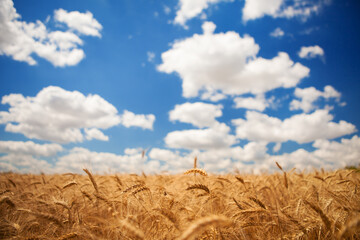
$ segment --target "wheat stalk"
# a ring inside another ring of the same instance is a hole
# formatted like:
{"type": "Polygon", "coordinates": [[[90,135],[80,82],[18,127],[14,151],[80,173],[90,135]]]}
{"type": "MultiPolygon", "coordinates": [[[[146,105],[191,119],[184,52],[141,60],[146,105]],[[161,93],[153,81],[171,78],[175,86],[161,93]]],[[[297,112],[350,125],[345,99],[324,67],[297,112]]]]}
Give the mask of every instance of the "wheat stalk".
{"type": "Polygon", "coordinates": [[[358,217],[353,219],[346,224],[340,231],[338,235],[339,237],[339,239],[345,239],[345,237],[350,237],[352,233],[356,232],[355,231],[360,229],[360,218],[358,215],[358,217]]]}
{"type": "Polygon", "coordinates": [[[157,208],[153,210],[160,212],[162,216],[164,216],[172,222],[177,229],[178,227],[178,220],[175,214],[169,210],[164,208],[157,208]]]}
{"type": "Polygon", "coordinates": [[[331,228],[331,221],[329,219],[321,209],[317,206],[316,206],[312,203],[306,200],[304,200],[304,203],[308,204],[311,208],[319,214],[322,220],[325,225],[325,228],[326,226],[327,230],[330,230],[331,228]]]}
{"type": "Polygon", "coordinates": [[[211,215],[213,216],[209,216],[201,218],[196,221],[187,228],[182,234],[179,239],[180,240],[189,240],[194,239],[197,235],[206,230],[209,226],[222,227],[228,226],[232,224],[232,222],[227,218],[223,216],[215,215],[211,215]]]}
{"type": "Polygon", "coordinates": [[[122,228],[126,230],[133,236],[139,239],[144,239],[144,234],[140,229],[136,228],[128,222],[124,220],[123,220],[119,222],[122,228]]]}
{"type": "Polygon", "coordinates": [[[237,206],[240,210],[244,210],[244,208],[239,204],[235,198],[233,198],[233,200],[237,206]]]}
{"type": "Polygon", "coordinates": [[[34,212],[30,211],[32,210],[26,209],[17,209],[17,211],[24,212],[26,212],[27,213],[43,219],[48,220],[55,223],[56,224],[61,227],[63,227],[63,225],[61,221],[62,220],[60,220],[52,215],[44,213],[34,212]]]}

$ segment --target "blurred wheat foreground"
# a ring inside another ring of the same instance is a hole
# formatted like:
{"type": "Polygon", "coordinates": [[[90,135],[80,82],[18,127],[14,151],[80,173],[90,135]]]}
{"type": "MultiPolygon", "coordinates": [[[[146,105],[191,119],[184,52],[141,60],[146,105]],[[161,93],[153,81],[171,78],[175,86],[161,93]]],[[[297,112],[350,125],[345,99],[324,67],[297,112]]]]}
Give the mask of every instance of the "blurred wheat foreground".
{"type": "Polygon", "coordinates": [[[339,170],[335,172],[323,172],[306,173],[284,172],[279,164],[280,173],[265,175],[211,175],[200,169],[194,168],[181,175],[94,175],[86,168],[84,175],[69,174],[55,175],[38,175],[7,173],[0,174],[0,239],[360,239],[360,196],[359,192],[360,174],[359,170],[339,170]]]}

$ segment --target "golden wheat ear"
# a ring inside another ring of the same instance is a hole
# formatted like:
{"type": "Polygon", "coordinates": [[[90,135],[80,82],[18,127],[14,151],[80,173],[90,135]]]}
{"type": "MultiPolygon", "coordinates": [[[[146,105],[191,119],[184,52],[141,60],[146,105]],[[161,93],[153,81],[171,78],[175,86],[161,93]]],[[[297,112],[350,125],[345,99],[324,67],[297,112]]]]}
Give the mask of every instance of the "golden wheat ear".
{"type": "Polygon", "coordinates": [[[210,194],[210,190],[209,189],[206,185],[202,184],[195,184],[190,186],[185,190],[199,189],[203,190],[209,194],[210,194]]]}
{"type": "Polygon", "coordinates": [[[208,175],[205,170],[196,168],[192,168],[194,169],[190,169],[185,172],[184,173],[184,174],[197,173],[198,173],[203,176],[207,176],[208,175]]]}
{"type": "Polygon", "coordinates": [[[281,165],[277,162],[275,162],[278,168],[282,171],[283,171],[283,169],[281,165]]]}
{"type": "Polygon", "coordinates": [[[91,172],[87,169],[83,169],[84,172],[88,175],[90,180],[93,185],[93,186],[97,193],[99,192],[98,189],[97,183],[96,182],[91,172]]]}

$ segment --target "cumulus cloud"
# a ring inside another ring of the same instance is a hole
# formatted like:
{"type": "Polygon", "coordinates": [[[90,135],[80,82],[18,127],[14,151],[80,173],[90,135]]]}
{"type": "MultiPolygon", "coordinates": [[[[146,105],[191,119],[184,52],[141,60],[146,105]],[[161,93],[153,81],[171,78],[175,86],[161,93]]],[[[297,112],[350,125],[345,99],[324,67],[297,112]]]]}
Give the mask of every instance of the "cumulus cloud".
{"type": "MultiPolygon", "coordinates": [[[[7,155],[0,157],[0,171],[11,171],[27,173],[38,173],[42,172],[49,173],[60,173],[64,172],[83,173],[82,168],[90,168],[93,172],[101,174],[108,173],[140,173],[143,171],[147,173],[160,173],[164,171],[172,173],[178,173],[186,170],[192,167],[194,157],[197,156],[199,166],[209,172],[220,173],[226,173],[234,171],[236,169],[243,173],[252,173],[259,174],[263,172],[271,172],[278,171],[274,161],[279,162],[285,170],[289,170],[295,167],[298,171],[307,170],[311,171],[315,168],[335,169],[342,168],[346,166],[358,166],[360,163],[360,138],[356,135],[349,139],[342,139],[339,141],[317,140],[313,143],[314,151],[307,151],[301,148],[293,152],[280,155],[269,155],[266,142],[250,142],[243,146],[227,147],[214,149],[210,149],[202,151],[197,149],[187,152],[174,151],[167,149],[154,148],[150,150],[149,154],[142,157],[142,148],[132,149],[126,149],[123,155],[105,152],[96,152],[83,148],[73,148],[66,154],[60,157],[52,163],[31,155],[34,151],[25,151],[15,154],[11,151],[6,151],[7,155]]],[[[44,151],[40,151],[42,155],[44,151]]]]}
{"type": "MultiPolygon", "coordinates": [[[[41,58],[45,59],[50,62],[55,66],[61,67],[77,65],[85,56],[85,54],[83,50],[79,48],[84,43],[73,31],[52,31],[47,28],[44,23],[38,20],[35,22],[29,22],[21,21],[21,16],[17,13],[12,0],[3,0],[0,5],[0,30],[1,34],[0,39],[0,55],[4,55],[12,57],[15,60],[25,62],[31,65],[37,64],[36,60],[33,57],[34,54],[41,58]]],[[[74,18],[72,24],[75,26],[83,26],[76,31],[85,34],[86,30],[87,19],[91,22],[97,22],[89,11],[85,14],[77,12],[68,12],[61,10],[67,14],[72,15],[73,13],[80,18],[74,18]],[[86,15],[88,17],[81,18],[86,15]],[[89,17],[91,14],[91,20],[89,17]]],[[[86,35],[100,36],[99,33],[94,35],[89,31],[86,35]]],[[[99,32],[102,28],[97,28],[99,32]]]]}
{"type": "Polygon", "coordinates": [[[140,153],[143,154],[141,153],[145,150],[142,148],[126,148],[124,151],[125,154],[128,155],[136,155],[140,153]]]}
{"type": "MultiPolygon", "coordinates": [[[[53,157],[52,162],[38,157],[50,155],[43,149],[48,148],[55,148],[48,144],[32,146],[34,150],[29,151],[28,149],[17,147],[21,152],[14,152],[14,148],[4,151],[8,154],[0,157],[0,172],[11,171],[25,173],[38,173],[43,172],[48,174],[69,172],[76,173],[83,173],[83,168],[87,168],[91,170],[95,173],[99,173],[103,174],[108,173],[135,173],[139,174],[143,171],[147,173],[156,173],[160,168],[159,162],[156,160],[147,161],[147,156],[142,156],[142,151],[134,151],[130,149],[126,149],[124,154],[117,154],[105,152],[95,152],[85,148],[76,147],[66,152],[60,156],[53,157]]],[[[23,145],[25,144],[19,141],[18,145],[23,145]]],[[[29,147],[27,143],[26,145],[27,148],[29,147]]]]}
{"type": "Polygon", "coordinates": [[[57,144],[38,144],[31,141],[25,141],[27,142],[19,141],[0,141],[0,153],[15,154],[25,155],[40,156],[47,157],[56,155],[59,152],[63,151],[63,149],[61,145],[57,144]]]}
{"type": "Polygon", "coordinates": [[[136,127],[140,127],[144,129],[148,129],[152,130],[153,128],[153,124],[155,120],[155,116],[152,114],[145,115],[143,114],[134,114],[134,113],[127,110],[124,110],[123,114],[121,116],[121,124],[128,128],[131,127],[135,126],[136,127]]]}
{"type": "Polygon", "coordinates": [[[125,173],[137,173],[141,172],[141,166],[144,164],[145,160],[142,156],[141,153],[129,155],[125,154],[123,155],[119,155],[111,153],[103,152],[94,152],[84,148],[75,147],[68,154],[59,158],[54,168],[61,172],[71,171],[76,173],[81,172],[84,167],[91,169],[95,172],[102,173],[118,172],[125,173]]]}
{"type": "Polygon", "coordinates": [[[11,171],[15,172],[28,173],[36,173],[38,174],[42,172],[47,173],[53,173],[52,167],[53,167],[50,163],[45,160],[25,154],[9,154],[4,156],[0,156],[0,172],[11,171]]]}
{"type": "Polygon", "coordinates": [[[217,91],[211,90],[207,92],[203,92],[201,96],[201,99],[204,100],[208,100],[213,102],[217,102],[221,100],[226,99],[227,96],[224,94],[217,91]]]}
{"type": "Polygon", "coordinates": [[[303,47],[302,46],[298,54],[300,58],[311,59],[311,58],[322,57],[324,56],[324,51],[320,46],[316,45],[315,46],[303,47]]]}
{"type": "Polygon", "coordinates": [[[255,97],[237,97],[233,99],[235,104],[234,108],[241,108],[252,109],[260,111],[263,111],[272,104],[273,100],[273,98],[267,99],[266,100],[263,94],[260,94],[255,97]]]}
{"type": "Polygon", "coordinates": [[[282,155],[276,156],[270,156],[264,163],[260,168],[264,169],[266,165],[270,165],[276,161],[278,162],[287,170],[294,168],[294,167],[300,170],[306,170],[311,171],[315,168],[317,169],[321,168],[334,170],[335,169],[343,168],[347,166],[358,166],[360,163],[359,159],[360,155],[360,138],[356,135],[349,139],[343,139],[339,142],[335,141],[323,140],[318,140],[313,143],[313,147],[317,149],[313,152],[309,152],[303,149],[299,149],[291,153],[287,153],[282,155]]]}
{"type": "Polygon", "coordinates": [[[321,97],[327,100],[331,98],[335,98],[338,103],[340,100],[341,94],[331,86],[329,85],[328,85],[324,87],[324,91],[322,92],[318,90],[313,87],[305,88],[304,89],[296,88],[294,93],[296,97],[301,99],[299,100],[295,99],[291,101],[290,106],[290,110],[296,110],[300,109],[307,113],[316,108],[315,104],[314,103],[321,97]]]}
{"type": "Polygon", "coordinates": [[[202,14],[200,13],[203,13],[203,10],[207,9],[211,4],[215,4],[220,2],[223,1],[230,1],[228,0],[199,0],[195,1],[191,0],[179,0],[179,4],[178,5],[179,9],[176,13],[176,16],[173,23],[181,25],[186,28],[186,22],[191,19],[202,14]]]}
{"type": "Polygon", "coordinates": [[[81,13],[77,11],[75,11],[69,12],[63,9],[59,9],[54,11],[54,19],[59,22],[64,23],[72,30],[74,30],[81,34],[86,35],[92,36],[101,37],[100,31],[102,30],[102,25],[94,18],[92,13],[88,11],[85,13],[81,13]]]}
{"type": "Polygon", "coordinates": [[[203,98],[214,96],[214,94],[240,95],[245,93],[260,94],[281,87],[288,88],[296,86],[302,78],[309,76],[309,69],[299,63],[294,63],[289,57],[287,53],[279,52],[277,56],[272,59],[266,59],[256,56],[259,50],[259,46],[255,42],[253,38],[247,35],[241,37],[238,33],[230,31],[229,32],[216,34],[214,32],[216,26],[212,23],[207,22],[203,24],[204,35],[195,34],[189,38],[182,40],[175,41],[170,50],[164,52],[161,56],[163,63],[157,67],[159,71],[167,73],[178,73],[182,80],[183,96],[187,98],[196,97],[201,93],[203,98]]]}
{"type": "Polygon", "coordinates": [[[31,139],[37,139],[51,141],[60,143],[81,142],[85,139],[82,130],[84,130],[87,139],[92,139],[107,140],[107,137],[98,129],[108,129],[121,123],[127,127],[132,126],[139,126],[145,128],[151,128],[155,117],[153,116],[134,115],[133,113],[125,111],[122,116],[118,115],[117,109],[111,104],[98,95],[94,95],[90,94],[86,96],[77,91],[67,91],[59,87],[50,86],[43,89],[34,97],[25,97],[20,94],[11,94],[2,97],[2,104],[10,104],[9,111],[0,111],[0,124],[6,124],[5,131],[17,133],[20,133],[31,139]]]}
{"type": "Polygon", "coordinates": [[[44,157],[48,158],[50,157],[54,158],[57,154],[65,150],[58,144],[38,144],[31,141],[0,141],[0,153],[2,153],[0,156],[0,172],[9,171],[13,171],[25,173],[29,173],[52,172],[52,165],[47,161],[40,158],[44,157]]]}
{"type": "Polygon", "coordinates": [[[157,171],[157,172],[162,171],[164,171],[172,173],[177,173],[182,172],[192,167],[193,166],[193,162],[195,155],[191,153],[183,154],[182,154],[177,151],[172,151],[167,149],[153,148],[149,153],[149,157],[152,162],[157,162],[159,163],[159,167],[157,171]]]}
{"type": "Polygon", "coordinates": [[[221,148],[228,147],[236,143],[236,137],[230,134],[230,129],[225,123],[219,123],[214,126],[204,129],[196,129],[175,131],[168,133],[165,138],[165,142],[167,146],[171,148],[188,149],[216,149],[221,148]]]}
{"type": "Polygon", "coordinates": [[[85,131],[86,139],[89,140],[95,139],[103,141],[108,141],[109,139],[109,137],[105,135],[103,135],[105,134],[98,129],[96,128],[85,128],[84,131],[85,131]]]}
{"type": "Polygon", "coordinates": [[[246,114],[246,119],[236,119],[232,121],[236,128],[236,136],[241,139],[247,139],[253,141],[280,142],[285,142],[290,140],[299,143],[306,143],[321,139],[332,139],[356,132],[355,126],[345,121],[340,121],[339,123],[333,122],[333,116],[326,110],[317,110],[310,114],[302,114],[294,115],[289,118],[283,120],[253,111],[248,111],[246,114]]]}
{"type": "Polygon", "coordinates": [[[275,16],[283,2],[283,0],[245,0],[245,4],[243,9],[242,11],[243,15],[242,17],[244,21],[252,20],[258,18],[260,18],[266,15],[275,16]]]}
{"type": "MultiPolygon", "coordinates": [[[[259,174],[265,172],[270,172],[278,171],[275,161],[279,162],[285,170],[289,170],[295,168],[300,171],[305,170],[311,171],[315,168],[323,168],[332,170],[349,166],[358,166],[360,163],[360,138],[356,135],[349,139],[341,139],[340,142],[336,141],[322,140],[317,140],[313,143],[314,151],[307,151],[301,148],[293,152],[280,155],[273,155],[267,154],[268,150],[266,142],[250,142],[243,147],[238,146],[234,147],[216,149],[212,149],[204,151],[199,151],[195,150],[184,154],[164,149],[152,149],[149,155],[151,159],[163,160],[162,168],[171,172],[180,172],[191,167],[193,158],[197,156],[198,160],[198,164],[208,172],[222,172],[226,173],[234,171],[236,169],[242,172],[259,174]]],[[[278,148],[282,144],[276,144],[278,148]]]]}
{"type": "Polygon", "coordinates": [[[191,103],[188,102],[180,105],[176,105],[174,109],[169,112],[169,119],[172,121],[178,121],[191,124],[195,126],[200,128],[213,126],[218,123],[215,118],[222,116],[222,105],[216,105],[199,102],[191,103]]]}
{"type": "Polygon", "coordinates": [[[271,32],[270,35],[271,36],[275,38],[280,38],[284,36],[285,34],[283,30],[279,27],[275,28],[277,29],[273,29],[275,30],[271,32]]]}
{"type": "Polygon", "coordinates": [[[228,147],[212,149],[208,149],[203,151],[196,149],[186,153],[164,149],[155,148],[150,151],[149,156],[151,160],[161,161],[162,169],[173,173],[178,173],[191,168],[193,164],[193,160],[195,156],[198,158],[198,165],[202,168],[209,172],[232,172],[237,165],[237,163],[248,164],[259,161],[263,161],[268,158],[266,143],[262,142],[251,142],[242,147],[238,146],[234,147],[228,147]]]}
{"type": "Polygon", "coordinates": [[[245,0],[245,4],[242,11],[243,15],[242,18],[245,22],[250,20],[254,20],[266,16],[270,16],[274,18],[290,18],[299,17],[304,21],[308,19],[311,15],[319,13],[320,9],[326,4],[330,1],[322,0],[312,1],[304,0],[306,1],[292,0],[288,1],[282,0],[245,0]]]}

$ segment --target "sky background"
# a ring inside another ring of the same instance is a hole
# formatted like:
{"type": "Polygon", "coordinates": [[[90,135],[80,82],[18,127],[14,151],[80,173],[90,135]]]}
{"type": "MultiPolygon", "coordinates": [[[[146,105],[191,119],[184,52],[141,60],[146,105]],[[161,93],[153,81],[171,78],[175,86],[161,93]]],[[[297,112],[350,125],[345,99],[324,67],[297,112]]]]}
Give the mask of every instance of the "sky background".
{"type": "Polygon", "coordinates": [[[334,169],[360,165],[360,141],[358,134],[360,123],[359,41],[360,35],[360,3],[355,0],[332,1],[266,0],[180,0],[166,1],[144,0],[93,0],[83,1],[53,0],[0,0],[0,171],[32,172],[36,173],[81,172],[84,167],[98,173],[158,173],[165,172],[176,173],[192,167],[193,158],[197,156],[200,167],[210,172],[221,173],[234,171],[258,173],[276,171],[275,160],[286,169],[312,170],[316,168],[334,169]]]}

